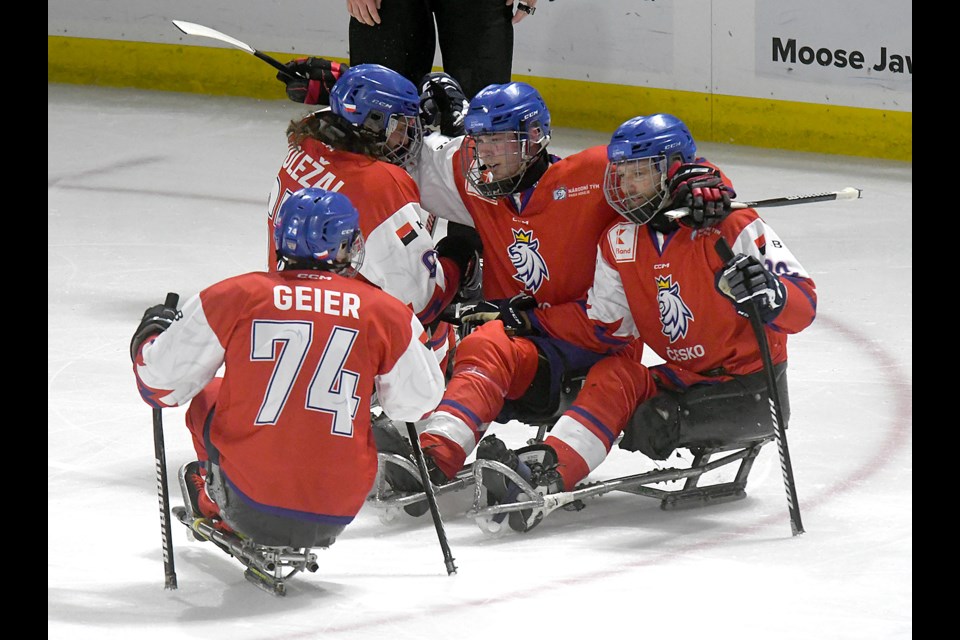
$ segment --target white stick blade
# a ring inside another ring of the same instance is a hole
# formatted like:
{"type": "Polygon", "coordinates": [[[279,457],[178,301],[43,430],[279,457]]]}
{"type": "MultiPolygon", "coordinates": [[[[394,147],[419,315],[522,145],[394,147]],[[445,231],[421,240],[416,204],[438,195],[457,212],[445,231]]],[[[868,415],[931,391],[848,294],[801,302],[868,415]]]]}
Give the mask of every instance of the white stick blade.
{"type": "Polygon", "coordinates": [[[221,41],[248,52],[254,54],[255,50],[247,44],[220,32],[205,26],[189,22],[177,20],[172,20],[172,22],[179,30],[188,35],[212,38],[221,41]]]}
{"type": "Polygon", "coordinates": [[[862,190],[857,188],[847,187],[837,192],[836,200],[858,199],[862,197],[862,190]]]}

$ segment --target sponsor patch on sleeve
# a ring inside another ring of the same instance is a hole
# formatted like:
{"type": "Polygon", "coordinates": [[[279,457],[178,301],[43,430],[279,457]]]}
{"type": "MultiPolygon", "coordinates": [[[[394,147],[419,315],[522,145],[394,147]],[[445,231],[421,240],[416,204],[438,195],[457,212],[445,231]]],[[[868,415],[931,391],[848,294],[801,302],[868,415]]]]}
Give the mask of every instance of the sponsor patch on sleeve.
{"type": "Polygon", "coordinates": [[[765,255],[766,245],[765,235],[761,234],[754,242],[760,254],[761,255],[765,255]]]}
{"type": "Polygon", "coordinates": [[[632,224],[622,224],[610,229],[608,238],[614,258],[617,262],[631,262],[635,260],[636,247],[637,243],[636,225],[632,224]]]}
{"type": "Polygon", "coordinates": [[[417,232],[409,222],[405,222],[397,231],[396,234],[403,244],[405,246],[409,245],[417,236],[417,232]]]}

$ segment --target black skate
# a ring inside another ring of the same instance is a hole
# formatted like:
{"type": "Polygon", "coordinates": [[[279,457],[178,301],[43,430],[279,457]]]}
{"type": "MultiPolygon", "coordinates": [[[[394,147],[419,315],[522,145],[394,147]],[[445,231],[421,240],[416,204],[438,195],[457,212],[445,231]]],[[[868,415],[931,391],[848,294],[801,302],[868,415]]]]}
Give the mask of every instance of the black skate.
{"type": "Polygon", "coordinates": [[[481,483],[486,491],[488,507],[509,506],[514,508],[493,513],[485,528],[491,532],[498,531],[505,516],[511,529],[520,532],[529,531],[542,520],[544,513],[543,508],[517,508],[520,504],[542,502],[544,495],[562,491],[562,481],[556,469],[557,457],[553,449],[547,445],[539,444],[524,447],[515,451],[508,449],[504,443],[495,436],[487,436],[478,445],[477,456],[478,464],[481,468],[481,483]]]}
{"type": "MultiPolygon", "coordinates": [[[[419,517],[430,511],[420,471],[415,461],[413,447],[408,438],[382,413],[371,421],[378,452],[379,473],[375,491],[367,498],[367,502],[378,509],[380,520],[388,524],[397,518],[401,509],[412,517],[419,517]]],[[[472,469],[463,469],[453,480],[449,480],[436,465],[430,456],[425,454],[424,458],[435,496],[462,489],[473,481],[472,469]]]]}

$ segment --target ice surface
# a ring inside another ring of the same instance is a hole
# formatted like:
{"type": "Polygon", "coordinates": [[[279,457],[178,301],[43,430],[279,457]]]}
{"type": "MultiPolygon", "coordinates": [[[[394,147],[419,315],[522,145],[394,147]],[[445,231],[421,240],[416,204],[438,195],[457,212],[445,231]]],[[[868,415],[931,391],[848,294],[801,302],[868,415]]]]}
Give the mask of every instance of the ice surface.
{"type": "MultiPolygon", "coordinates": [[[[265,267],[265,202],[285,149],[284,126],[306,110],[296,103],[50,84],[48,90],[48,637],[71,640],[214,638],[225,640],[324,638],[599,638],[878,639],[912,638],[912,164],[707,144],[700,151],[724,168],[745,200],[861,187],[864,199],[768,209],[762,212],[819,284],[819,316],[813,326],[790,340],[791,421],[788,437],[806,534],[792,538],[776,446],[765,446],[751,473],[747,500],[687,511],[665,512],[650,498],[615,492],[589,501],[582,512],[557,511],[530,533],[489,536],[463,516],[472,498],[470,490],[442,496],[439,503],[459,573],[449,576],[429,517],[386,525],[367,506],[333,546],[319,553],[320,571],[294,576],[285,598],[274,598],[244,581],[241,565],[207,543],[188,541],[184,528],[175,522],[172,541],[180,589],[165,591],[150,409],[138,397],[128,355],[129,340],[143,310],[174,290],[184,299],[220,278],[265,267]]],[[[172,504],[181,504],[176,470],[194,455],[180,408],[163,412],[172,504]]],[[[551,149],[560,156],[607,140],[604,134],[558,129],[551,149]]],[[[615,449],[592,479],[638,473],[640,456],[615,449]]],[[[520,446],[533,430],[513,423],[493,429],[512,446],[520,446]]]]}

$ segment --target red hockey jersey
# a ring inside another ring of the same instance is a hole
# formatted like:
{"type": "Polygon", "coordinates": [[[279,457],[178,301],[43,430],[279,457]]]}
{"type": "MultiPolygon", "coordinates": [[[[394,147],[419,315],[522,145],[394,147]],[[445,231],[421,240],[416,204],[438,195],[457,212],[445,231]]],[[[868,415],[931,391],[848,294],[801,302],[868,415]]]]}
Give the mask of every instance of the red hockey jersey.
{"type": "Polygon", "coordinates": [[[377,473],[377,453],[370,425],[370,403],[374,390],[386,414],[398,421],[416,421],[435,408],[442,395],[445,380],[435,357],[427,347],[425,331],[410,309],[388,294],[360,281],[317,271],[286,271],[274,273],[247,273],[210,286],[183,304],[182,317],[154,340],[145,344],[133,367],[142,397],[153,406],[179,406],[191,400],[225,366],[219,398],[209,433],[210,442],[219,453],[221,468],[241,492],[259,504],[318,515],[350,519],[359,511],[377,473]]]}
{"type": "Polygon", "coordinates": [[[418,187],[411,176],[400,167],[359,154],[336,150],[314,139],[305,139],[300,148],[290,149],[278,173],[268,201],[267,236],[268,263],[271,271],[276,270],[273,242],[273,221],[281,205],[293,192],[306,187],[317,187],[347,195],[358,211],[366,249],[360,276],[410,306],[424,325],[430,324],[454,296],[459,282],[459,273],[454,264],[445,260],[447,272],[437,258],[432,237],[423,227],[428,215],[421,207],[418,187]]]}
{"type": "Polygon", "coordinates": [[[581,298],[589,287],[593,271],[595,246],[605,228],[621,217],[606,202],[602,188],[606,159],[606,146],[593,147],[562,159],[556,158],[534,187],[514,196],[495,199],[484,198],[470,186],[463,175],[460,156],[469,151],[461,148],[464,137],[449,139],[435,134],[427,138],[417,174],[423,207],[441,217],[475,227],[483,243],[483,293],[485,299],[509,298],[523,291],[534,296],[541,307],[581,298]]]}
{"type": "Polygon", "coordinates": [[[649,227],[621,221],[611,226],[604,235],[598,250],[593,284],[584,302],[535,311],[533,323],[549,334],[599,352],[614,351],[638,337],[668,364],[666,372],[679,387],[685,384],[684,371],[704,376],[747,374],[761,370],[763,364],[749,320],[736,312],[730,299],[716,289],[717,275],[724,263],[713,246],[722,234],[734,252],[755,256],[783,281],[787,293],[783,310],[765,330],[775,364],[787,359],[787,334],[799,332],[815,320],[817,296],[814,282],[774,230],[752,208],[732,212],[718,227],[698,230],[683,227],[665,236],[649,227]]]}

